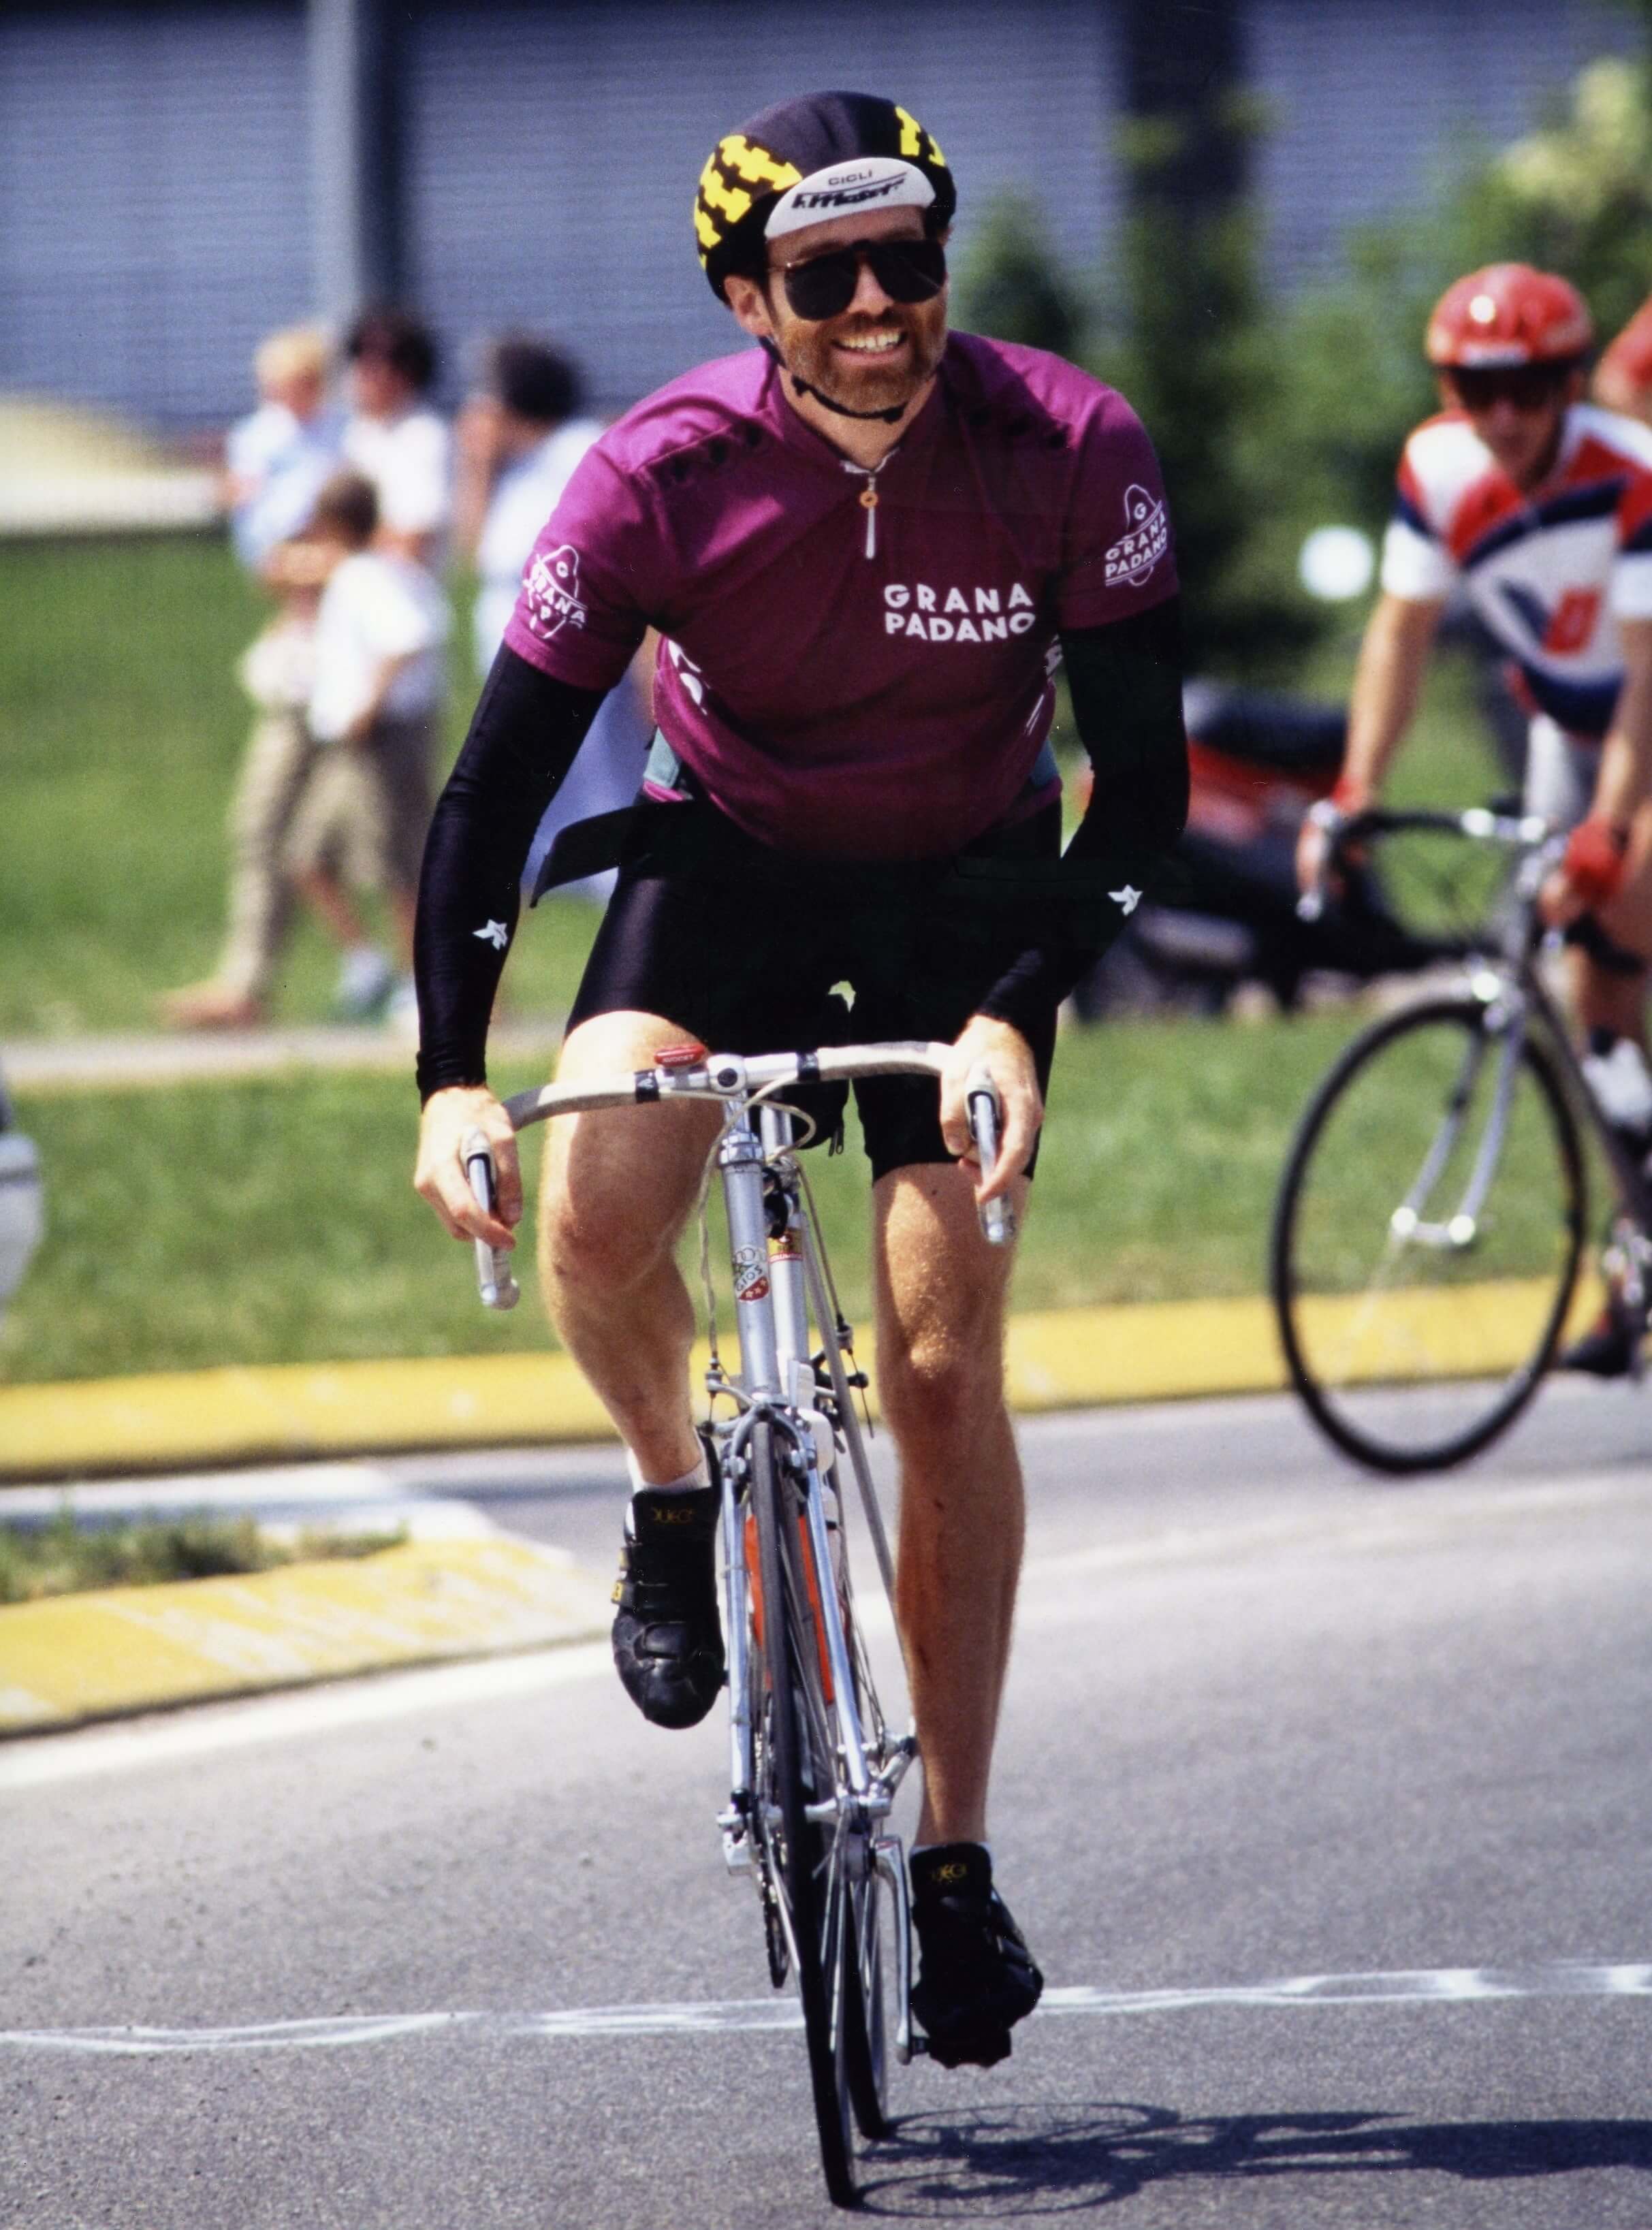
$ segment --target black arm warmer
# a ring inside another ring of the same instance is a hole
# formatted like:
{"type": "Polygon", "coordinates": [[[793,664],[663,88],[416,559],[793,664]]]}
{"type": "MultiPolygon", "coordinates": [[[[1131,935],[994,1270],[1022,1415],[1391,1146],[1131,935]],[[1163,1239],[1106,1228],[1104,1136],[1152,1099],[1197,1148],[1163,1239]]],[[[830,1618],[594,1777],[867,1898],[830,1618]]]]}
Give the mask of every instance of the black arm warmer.
{"type": "Polygon", "coordinates": [[[568,770],[603,700],[603,694],[554,680],[506,648],[500,649],[487,676],[461,751],[436,807],[423,853],[416,921],[414,960],[421,1029],[416,1073],[422,1100],[444,1086],[486,1082],[486,1035],[505,956],[519,917],[520,879],[539,821],[568,770]]]}
{"type": "Polygon", "coordinates": [[[1187,751],[1182,710],[1179,598],[1110,625],[1062,634],[1062,643],[1076,725],[1094,768],[1093,787],[1085,814],[1041,900],[1039,935],[996,983],[978,1010],[1027,1031],[1029,1022],[1057,1006],[1124,927],[1128,916],[1113,892],[1150,889],[1185,822],[1189,793],[1187,751]]]}

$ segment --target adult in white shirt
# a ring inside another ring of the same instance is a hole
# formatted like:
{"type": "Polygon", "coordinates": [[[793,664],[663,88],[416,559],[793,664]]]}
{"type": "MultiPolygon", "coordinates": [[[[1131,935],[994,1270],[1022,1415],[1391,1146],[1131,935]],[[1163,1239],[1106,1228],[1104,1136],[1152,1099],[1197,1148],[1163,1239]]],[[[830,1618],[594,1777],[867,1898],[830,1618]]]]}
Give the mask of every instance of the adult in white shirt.
{"type": "MultiPolygon", "coordinates": [[[[474,656],[479,676],[486,674],[498,651],[535,542],[580,459],[603,430],[602,422],[582,412],[581,380],[575,364],[550,344],[529,336],[512,333],[492,345],[480,386],[467,402],[455,427],[454,531],[458,546],[474,559],[480,580],[473,621],[474,656]]],[[[535,836],[524,876],[530,889],[552,841],[567,826],[631,803],[641,781],[652,727],[649,686],[649,654],[608,696],[535,836]]],[[[563,886],[573,894],[603,902],[613,880],[611,870],[563,886]]]]}
{"type": "Polygon", "coordinates": [[[352,409],[342,435],[342,460],[372,482],[378,502],[380,545],[430,567],[440,566],[451,513],[451,441],[448,426],[425,399],[436,371],[437,355],[433,337],[419,318],[397,308],[376,308],[359,315],[346,334],[344,351],[349,362],[352,409]]]}

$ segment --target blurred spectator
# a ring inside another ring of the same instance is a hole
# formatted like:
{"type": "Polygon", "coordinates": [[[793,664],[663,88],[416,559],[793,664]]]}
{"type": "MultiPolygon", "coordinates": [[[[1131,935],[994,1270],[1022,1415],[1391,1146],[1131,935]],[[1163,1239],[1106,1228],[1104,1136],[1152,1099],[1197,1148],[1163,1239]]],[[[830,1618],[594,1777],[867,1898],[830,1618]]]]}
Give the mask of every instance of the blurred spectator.
{"type": "Polygon", "coordinates": [[[358,316],[345,338],[345,352],[350,364],[351,410],[341,438],[344,461],[371,480],[378,495],[380,545],[427,566],[439,566],[451,511],[451,443],[446,423],[424,400],[438,364],[435,342],[423,321],[407,311],[383,306],[358,316]]]}
{"type": "Polygon", "coordinates": [[[519,590],[523,570],[536,538],[581,457],[603,430],[600,422],[579,413],[580,377],[570,361],[545,342],[513,334],[492,345],[483,380],[465,404],[455,426],[455,534],[460,548],[475,561],[481,583],[474,618],[476,667],[481,675],[490,667],[519,590]]]}
{"type": "Polygon", "coordinates": [[[307,719],[316,755],[287,833],[283,860],[294,884],[342,950],[340,1001],[352,1011],[369,1012],[390,996],[393,1018],[411,1017],[410,978],[414,901],[431,798],[431,758],[445,681],[442,649],[449,628],[448,604],[433,577],[410,558],[374,541],[380,518],[376,490],[365,475],[345,470],[326,482],[317,500],[309,534],[327,573],[315,624],[313,675],[307,719]],[[350,893],[350,889],[382,891],[388,900],[406,983],[394,989],[391,965],[371,938],[350,893]]]}
{"type": "Polygon", "coordinates": [[[319,492],[338,464],[342,425],[326,409],[329,352],[326,337],[315,327],[294,327],[268,336],[254,355],[260,407],[230,430],[226,445],[225,493],[236,553],[279,600],[276,616],[245,653],[237,674],[257,710],[228,819],[231,860],[226,939],[211,977],[162,996],[160,1016],[175,1028],[249,1027],[262,1020],[271,973],[292,915],[291,892],[279,862],[288,824],[309,768],[313,749],[302,719],[310,688],[311,638],[320,587],[314,554],[300,538],[319,492]]]}
{"type": "MultiPolygon", "coordinates": [[[[481,581],[473,618],[477,673],[485,675],[498,650],[537,537],[579,461],[603,430],[600,421],[580,414],[581,380],[575,364],[547,342],[513,333],[500,339],[489,349],[484,378],[466,403],[455,427],[455,533],[461,550],[474,558],[481,581]]],[[[565,826],[630,803],[640,783],[652,725],[649,699],[651,643],[630,674],[609,695],[535,836],[526,871],[530,886],[550,845],[565,826]]],[[[609,872],[564,886],[594,900],[604,900],[613,876],[609,872]]]]}
{"type": "Polygon", "coordinates": [[[274,332],[257,347],[254,360],[260,403],[256,410],[231,429],[226,445],[225,499],[235,553],[248,570],[259,570],[277,545],[301,531],[321,486],[337,467],[342,424],[326,406],[331,352],[326,335],[317,327],[298,326],[274,332]]]}

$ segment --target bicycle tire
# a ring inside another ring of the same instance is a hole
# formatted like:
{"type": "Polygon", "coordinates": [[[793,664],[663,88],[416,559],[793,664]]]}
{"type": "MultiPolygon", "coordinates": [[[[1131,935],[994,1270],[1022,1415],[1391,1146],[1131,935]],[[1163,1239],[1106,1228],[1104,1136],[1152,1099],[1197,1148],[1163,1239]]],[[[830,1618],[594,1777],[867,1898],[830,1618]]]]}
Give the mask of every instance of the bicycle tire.
{"type": "MultiPolygon", "coordinates": [[[[887,2111],[890,2027],[889,1996],[900,1963],[886,1943],[886,1927],[893,1924],[893,1905],[876,1859],[874,1823],[863,1816],[839,1825],[831,1854],[836,1893],[843,1900],[843,1917],[836,1938],[834,1982],[838,1999],[841,2050],[850,2107],[861,2136],[870,2143],[886,2140],[892,2131],[887,2111]]],[[[863,1743],[880,1735],[883,1724],[869,1669],[861,1653],[849,1588],[839,1582],[836,1598],[853,1682],[852,1706],[863,1743]]],[[[829,1492],[842,1509],[842,1485],[834,1471],[829,1480],[829,1492]]]]}
{"type": "Polygon", "coordinates": [[[1317,1427],[1345,1454],[1395,1477],[1449,1467],[1483,1450],[1520,1415],[1552,1360],[1575,1290],[1587,1221],[1586,1183],[1577,1118],[1548,1047],[1526,1030],[1504,1084],[1506,1121],[1494,1155],[1487,1138],[1509,1039],[1477,1000],[1446,997],[1422,1002],[1381,1020],[1352,1042],[1326,1076],[1304,1114],[1281,1177],[1270,1241],[1270,1292],[1292,1383],[1317,1427]],[[1454,1239],[1453,1208],[1483,1147],[1489,1170],[1481,1210],[1454,1239]]]}
{"type": "Polygon", "coordinates": [[[764,1767],[758,1794],[773,1889],[784,1902],[791,1960],[803,2018],[814,2113],[826,2187],[835,2204],[853,2207],[860,2196],[854,2173],[848,2060],[833,2014],[838,1977],[828,1969],[827,1839],[806,1814],[813,1787],[826,1769],[811,1754],[810,1682],[817,1682],[817,1644],[809,1608],[794,1498],[780,1477],[771,1428],[759,1421],[753,1428],[749,1446],[751,1506],[755,1517],[762,1609],[761,1659],[765,1676],[764,1767]]]}
{"type": "Polygon", "coordinates": [[[883,2142],[892,2133],[887,2111],[888,2027],[887,1999],[891,1966],[884,1944],[885,1886],[874,1862],[849,1890],[849,1924],[844,1932],[840,1980],[844,2070],[850,2104],[860,2134],[869,2143],[883,2142]]]}

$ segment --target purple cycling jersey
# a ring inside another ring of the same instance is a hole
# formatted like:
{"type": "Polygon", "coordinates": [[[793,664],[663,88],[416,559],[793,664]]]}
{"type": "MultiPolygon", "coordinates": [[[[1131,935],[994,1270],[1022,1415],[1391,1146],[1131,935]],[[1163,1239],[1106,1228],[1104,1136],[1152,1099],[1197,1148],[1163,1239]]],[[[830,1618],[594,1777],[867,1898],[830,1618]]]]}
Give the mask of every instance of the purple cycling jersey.
{"type": "Polygon", "coordinates": [[[872,471],[852,464],[791,407],[772,360],[756,350],[708,364],[642,400],[587,451],[536,545],[505,641],[546,674],[585,689],[616,683],[650,624],[666,638],[655,682],[655,715],[665,738],[717,805],[758,841],[798,853],[868,860],[932,857],[957,852],[1022,802],[1053,717],[1056,634],[1120,620],[1170,597],[1177,588],[1162,480],[1148,436],[1122,396],[1059,358],[1027,348],[953,334],[926,402],[894,449],[872,471]]]}

